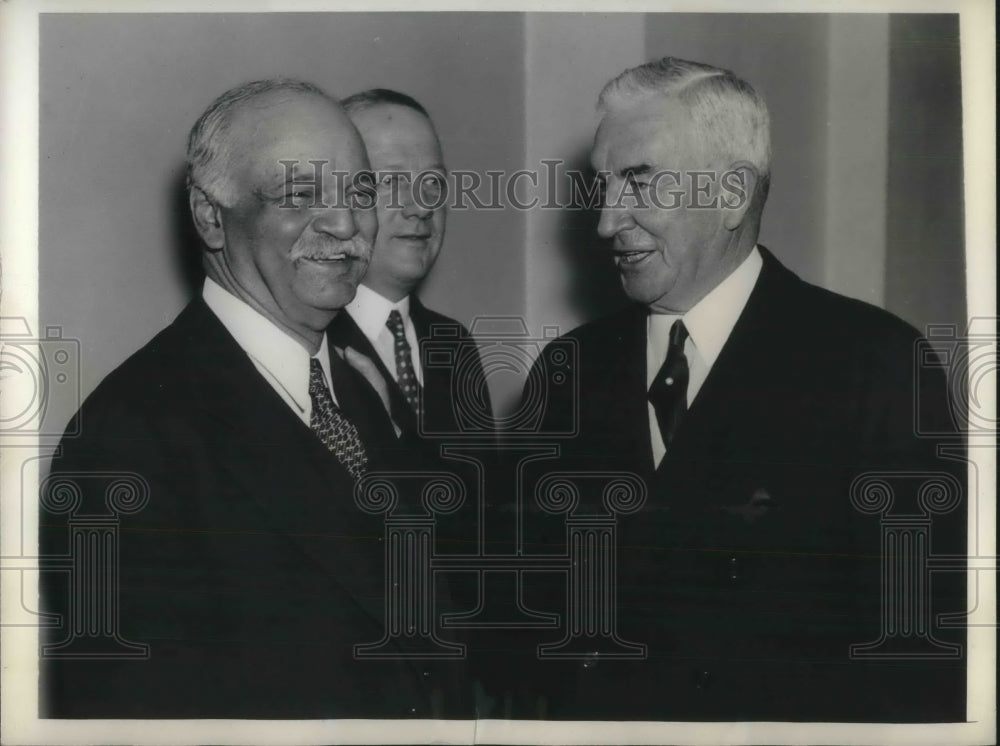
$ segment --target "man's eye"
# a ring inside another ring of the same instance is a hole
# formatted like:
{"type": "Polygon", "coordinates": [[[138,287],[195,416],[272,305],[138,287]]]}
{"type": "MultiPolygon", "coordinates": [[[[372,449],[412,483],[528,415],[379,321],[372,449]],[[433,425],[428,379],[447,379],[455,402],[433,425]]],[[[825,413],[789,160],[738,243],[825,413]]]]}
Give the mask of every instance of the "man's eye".
{"type": "Polygon", "coordinates": [[[375,176],[371,171],[362,171],[355,175],[355,177],[351,182],[349,189],[362,190],[366,190],[370,191],[377,187],[375,176]]]}
{"type": "Polygon", "coordinates": [[[445,182],[443,178],[436,176],[426,176],[421,179],[420,186],[423,193],[438,196],[445,190],[445,182]]]}
{"type": "Polygon", "coordinates": [[[282,199],[286,202],[290,202],[298,206],[307,206],[313,203],[314,199],[314,191],[305,189],[287,190],[282,199]]]}
{"type": "Polygon", "coordinates": [[[348,205],[353,209],[366,210],[371,209],[376,204],[375,195],[369,187],[365,188],[358,188],[352,187],[347,189],[345,193],[348,205]]]}
{"type": "Polygon", "coordinates": [[[383,175],[379,181],[379,187],[399,187],[405,184],[409,181],[405,173],[388,173],[383,175]]]}
{"type": "Polygon", "coordinates": [[[317,202],[316,193],[314,189],[308,188],[286,188],[279,196],[266,198],[275,203],[278,207],[286,209],[305,209],[315,206],[317,202]]]}

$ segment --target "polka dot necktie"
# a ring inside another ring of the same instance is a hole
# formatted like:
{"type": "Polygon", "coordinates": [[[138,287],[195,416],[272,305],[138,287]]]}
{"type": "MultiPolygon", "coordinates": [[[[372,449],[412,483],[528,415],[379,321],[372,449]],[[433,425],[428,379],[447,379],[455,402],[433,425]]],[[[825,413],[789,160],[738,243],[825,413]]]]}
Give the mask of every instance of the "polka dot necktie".
{"type": "Polygon", "coordinates": [[[396,368],[397,381],[412,409],[419,415],[420,397],[420,388],[412,362],[410,345],[406,339],[403,319],[398,310],[393,309],[387,319],[386,326],[394,336],[394,353],[396,368]]]}
{"type": "Polygon", "coordinates": [[[310,359],[309,393],[312,403],[310,426],[320,439],[354,478],[360,477],[367,468],[368,458],[358,430],[334,402],[326,383],[320,363],[315,357],[310,359]]]}
{"type": "Polygon", "coordinates": [[[681,420],[687,408],[687,389],[689,378],[689,370],[684,348],[688,333],[682,321],[678,319],[672,326],[669,335],[669,344],[665,361],[653,380],[648,392],[648,397],[655,411],[664,446],[668,448],[675,435],[681,420]]]}

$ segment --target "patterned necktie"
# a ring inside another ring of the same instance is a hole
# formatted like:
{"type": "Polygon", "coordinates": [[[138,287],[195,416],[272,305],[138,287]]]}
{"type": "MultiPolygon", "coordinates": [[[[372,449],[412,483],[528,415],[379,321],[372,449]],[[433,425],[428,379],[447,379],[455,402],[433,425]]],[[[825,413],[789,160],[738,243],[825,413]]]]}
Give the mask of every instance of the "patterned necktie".
{"type": "Polygon", "coordinates": [[[665,361],[653,380],[648,392],[648,397],[655,411],[664,446],[668,449],[687,407],[687,387],[689,379],[689,370],[684,348],[688,333],[682,321],[678,319],[672,326],[669,335],[669,345],[665,361]]]}
{"type": "Polygon", "coordinates": [[[320,363],[317,358],[310,358],[309,394],[312,402],[310,426],[320,439],[354,478],[360,477],[367,468],[368,458],[358,430],[334,402],[326,383],[320,363]]]}
{"type": "Polygon", "coordinates": [[[391,332],[394,338],[394,354],[396,366],[397,381],[413,411],[419,414],[420,398],[420,387],[412,362],[410,346],[405,336],[404,323],[401,315],[398,310],[393,309],[386,322],[386,326],[391,332]]]}

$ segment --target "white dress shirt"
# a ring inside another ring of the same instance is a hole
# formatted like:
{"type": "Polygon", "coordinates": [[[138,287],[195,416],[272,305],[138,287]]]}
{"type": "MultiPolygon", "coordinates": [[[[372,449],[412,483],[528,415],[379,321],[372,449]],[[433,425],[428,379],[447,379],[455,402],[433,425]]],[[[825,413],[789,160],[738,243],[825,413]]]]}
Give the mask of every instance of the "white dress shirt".
{"type": "MultiPolygon", "coordinates": [[[[674,321],[682,319],[689,335],[685,343],[685,353],[689,369],[689,378],[686,395],[688,408],[693,403],[745,306],[760,274],[763,259],[756,246],[739,267],[682,316],[650,313],[647,320],[646,377],[647,391],[665,360],[669,342],[669,333],[674,321]]],[[[666,452],[652,403],[647,403],[654,464],[658,466],[666,452]]]]}
{"type": "Polygon", "coordinates": [[[423,382],[417,335],[410,314],[410,300],[408,296],[394,303],[363,284],[358,286],[355,298],[345,307],[347,311],[370,342],[394,380],[398,381],[395,354],[395,338],[386,323],[392,310],[398,310],[403,320],[405,337],[410,346],[412,363],[418,383],[422,386],[423,382]]]}
{"type": "MultiPolygon", "coordinates": [[[[224,289],[210,278],[206,278],[203,289],[203,299],[250,358],[255,367],[297,416],[309,427],[311,417],[311,398],[309,394],[310,362],[311,356],[303,345],[246,303],[224,289]]],[[[336,397],[331,381],[329,350],[325,334],[315,357],[319,360],[327,386],[335,403],[336,397]]]]}

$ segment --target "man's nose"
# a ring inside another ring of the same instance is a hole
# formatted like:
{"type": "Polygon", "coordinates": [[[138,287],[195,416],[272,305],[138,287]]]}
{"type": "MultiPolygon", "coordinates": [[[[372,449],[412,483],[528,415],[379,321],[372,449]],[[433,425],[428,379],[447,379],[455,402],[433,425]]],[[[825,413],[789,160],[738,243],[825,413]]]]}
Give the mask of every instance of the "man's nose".
{"type": "Polygon", "coordinates": [[[426,203],[421,194],[417,193],[421,186],[417,183],[412,183],[402,189],[400,194],[403,215],[408,218],[415,217],[422,219],[429,217],[433,211],[426,203]]]}
{"type": "Polygon", "coordinates": [[[342,240],[348,240],[358,233],[359,228],[352,210],[344,206],[337,206],[324,209],[312,220],[315,231],[328,234],[342,240]]]}
{"type": "Polygon", "coordinates": [[[613,237],[623,230],[631,229],[635,224],[630,211],[627,207],[616,205],[612,206],[605,202],[602,206],[599,220],[597,228],[598,234],[605,239],[613,237]]]}

